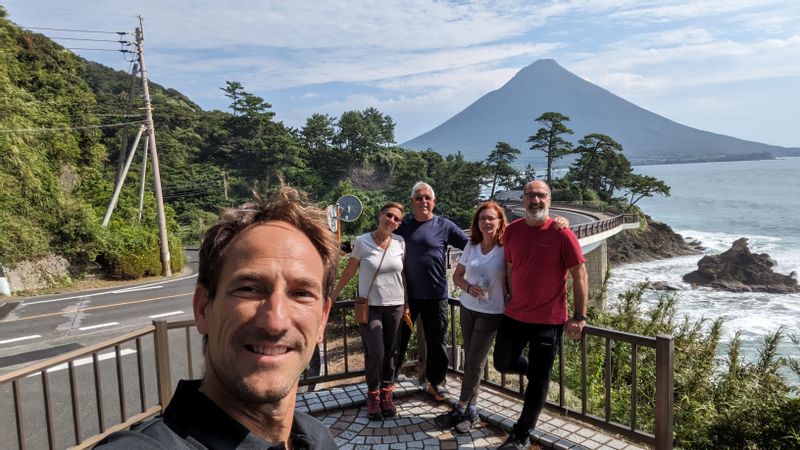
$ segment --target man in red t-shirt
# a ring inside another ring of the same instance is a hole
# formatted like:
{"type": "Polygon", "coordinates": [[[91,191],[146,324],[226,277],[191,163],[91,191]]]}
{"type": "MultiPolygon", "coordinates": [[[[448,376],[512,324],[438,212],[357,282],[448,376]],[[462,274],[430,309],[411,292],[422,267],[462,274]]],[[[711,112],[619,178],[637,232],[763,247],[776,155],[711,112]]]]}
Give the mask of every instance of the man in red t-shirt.
{"type": "Polygon", "coordinates": [[[530,435],[546,400],[554,359],[559,347],[562,332],[575,339],[580,338],[585,323],[588,294],[588,281],[582,252],[576,236],[569,228],[557,229],[549,215],[550,189],[546,183],[537,180],[527,183],[522,195],[527,217],[511,222],[504,234],[507,283],[512,297],[507,304],[504,317],[496,338],[494,356],[494,366],[500,372],[526,373],[528,381],[522,413],[507,440],[499,449],[528,449],[530,435]],[[573,278],[574,316],[568,318],[566,283],[568,271],[573,278]],[[528,358],[522,355],[525,345],[529,345],[528,358]]]}

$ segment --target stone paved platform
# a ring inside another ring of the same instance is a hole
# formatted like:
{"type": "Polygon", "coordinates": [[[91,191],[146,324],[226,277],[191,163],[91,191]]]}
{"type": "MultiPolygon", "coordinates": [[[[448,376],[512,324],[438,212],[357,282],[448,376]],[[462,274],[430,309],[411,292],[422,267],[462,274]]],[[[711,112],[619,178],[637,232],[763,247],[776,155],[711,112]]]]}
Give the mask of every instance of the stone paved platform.
{"type": "MultiPolygon", "coordinates": [[[[493,449],[503,442],[521,409],[521,401],[482,387],[478,402],[480,421],[468,434],[457,434],[450,430],[439,430],[432,421],[437,415],[448,412],[451,407],[445,403],[436,403],[423,393],[419,385],[411,381],[402,381],[396,388],[397,417],[380,421],[370,421],[366,413],[365,384],[348,385],[315,392],[298,394],[296,408],[312,413],[330,428],[340,448],[344,450],[379,449],[493,449]]],[[[600,430],[573,418],[552,413],[544,410],[530,441],[543,449],[600,450],[644,450],[646,447],[600,430]]],[[[459,378],[448,377],[448,388],[452,394],[457,393],[460,388],[459,378]]]]}

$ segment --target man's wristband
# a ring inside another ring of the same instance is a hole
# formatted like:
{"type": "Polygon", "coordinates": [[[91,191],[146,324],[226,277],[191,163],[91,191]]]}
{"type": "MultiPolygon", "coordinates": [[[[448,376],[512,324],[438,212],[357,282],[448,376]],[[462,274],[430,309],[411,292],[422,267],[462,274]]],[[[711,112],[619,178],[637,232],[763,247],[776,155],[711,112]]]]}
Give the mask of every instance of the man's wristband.
{"type": "Polygon", "coordinates": [[[471,289],[472,285],[470,284],[468,284],[468,286],[466,290],[467,293],[469,293],[471,289]]]}
{"type": "Polygon", "coordinates": [[[573,320],[576,321],[584,321],[588,320],[588,317],[584,315],[579,313],[575,313],[572,317],[573,320]]]}

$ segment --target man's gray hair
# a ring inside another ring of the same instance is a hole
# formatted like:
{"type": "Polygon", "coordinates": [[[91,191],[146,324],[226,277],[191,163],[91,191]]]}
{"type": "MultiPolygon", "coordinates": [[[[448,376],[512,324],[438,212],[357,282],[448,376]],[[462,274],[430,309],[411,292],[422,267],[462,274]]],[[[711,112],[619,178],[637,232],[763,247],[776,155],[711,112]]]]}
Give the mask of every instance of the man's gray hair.
{"type": "Polygon", "coordinates": [[[415,196],[418,191],[424,188],[427,188],[431,193],[432,198],[436,200],[436,196],[433,188],[427,183],[422,181],[417,181],[412,188],[410,198],[413,200],[415,196]]]}
{"type": "Polygon", "coordinates": [[[547,189],[548,194],[551,194],[551,189],[549,185],[545,180],[538,179],[534,179],[525,184],[523,191],[527,191],[528,187],[532,185],[534,184],[532,183],[540,183],[544,185],[547,189]]]}

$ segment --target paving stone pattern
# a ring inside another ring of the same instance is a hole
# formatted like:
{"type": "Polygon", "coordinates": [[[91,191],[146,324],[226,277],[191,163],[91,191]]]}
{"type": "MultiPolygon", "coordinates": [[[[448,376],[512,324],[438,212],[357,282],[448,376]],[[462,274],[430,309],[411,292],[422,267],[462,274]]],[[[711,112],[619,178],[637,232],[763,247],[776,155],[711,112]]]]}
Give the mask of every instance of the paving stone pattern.
{"type": "MultiPolygon", "coordinates": [[[[315,415],[329,427],[339,446],[342,450],[381,449],[494,449],[503,442],[521,409],[521,402],[487,389],[481,389],[478,404],[480,420],[469,434],[459,434],[451,430],[439,430],[432,421],[438,415],[448,412],[451,407],[448,403],[438,403],[422,392],[421,386],[411,381],[402,381],[396,388],[395,394],[398,413],[396,417],[378,421],[368,419],[365,404],[366,387],[364,383],[333,388],[321,391],[298,394],[296,408],[315,415]]],[[[540,416],[536,429],[531,436],[534,445],[530,448],[584,450],[642,450],[646,448],[573,419],[551,413],[545,410],[540,416]]],[[[448,389],[455,398],[460,388],[460,381],[451,376],[448,380],[448,389]]]]}

